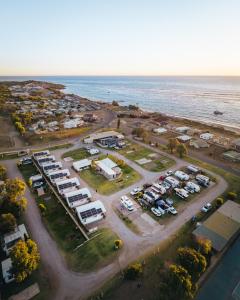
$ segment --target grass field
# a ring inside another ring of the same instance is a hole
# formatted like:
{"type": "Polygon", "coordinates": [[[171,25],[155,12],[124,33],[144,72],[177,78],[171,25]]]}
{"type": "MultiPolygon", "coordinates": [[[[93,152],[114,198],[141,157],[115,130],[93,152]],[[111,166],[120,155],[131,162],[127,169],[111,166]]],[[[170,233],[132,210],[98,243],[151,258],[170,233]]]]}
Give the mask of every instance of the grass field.
{"type": "Polygon", "coordinates": [[[141,175],[135,171],[135,170],[130,167],[126,165],[127,166],[121,167],[122,171],[122,173],[121,177],[111,181],[107,180],[103,175],[99,174],[95,170],[91,169],[87,170],[84,170],[79,173],[80,177],[90,186],[95,189],[99,193],[105,195],[109,195],[127,187],[133,184],[139,180],[141,179],[141,175]]]}
{"type": "Polygon", "coordinates": [[[53,141],[70,138],[79,136],[87,132],[91,128],[87,127],[80,127],[82,128],[64,129],[59,131],[46,133],[41,135],[31,134],[32,135],[27,134],[26,137],[26,139],[30,145],[35,144],[52,142],[53,141]]]}
{"type": "Polygon", "coordinates": [[[143,168],[153,172],[159,172],[164,170],[174,165],[175,161],[169,158],[168,157],[155,152],[143,146],[136,143],[129,142],[129,145],[125,148],[118,151],[121,154],[127,158],[135,162],[143,168]],[[149,159],[151,159],[151,162],[144,164],[140,164],[135,160],[139,160],[144,158],[149,159]]]}
{"type": "Polygon", "coordinates": [[[86,271],[95,270],[108,264],[116,258],[120,251],[115,250],[114,245],[114,240],[119,239],[117,235],[109,229],[103,228],[97,232],[96,236],[92,239],[84,244],[71,254],[68,255],[68,261],[71,267],[72,265],[76,271],[86,271]]]}
{"type": "Polygon", "coordinates": [[[70,157],[74,160],[80,160],[86,158],[90,156],[89,152],[85,149],[81,148],[79,148],[74,150],[66,152],[62,155],[62,158],[69,157],[70,157]]]}

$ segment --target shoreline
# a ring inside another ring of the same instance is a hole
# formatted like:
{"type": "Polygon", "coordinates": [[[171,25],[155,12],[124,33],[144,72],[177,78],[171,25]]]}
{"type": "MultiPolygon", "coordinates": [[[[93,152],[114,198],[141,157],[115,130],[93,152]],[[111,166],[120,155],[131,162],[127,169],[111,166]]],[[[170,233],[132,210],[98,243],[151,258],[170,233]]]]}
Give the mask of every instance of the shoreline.
{"type": "MultiPolygon", "coordinates": [[[[150,110],[145,109],[138,106],[139,110],[137,111],[141,111],[143,113],[159,115],[159,116],[167,118],[173,121],[188,122],[196,124],[195,126],[199,125],[202,126],[206,126],[212,128],[216,130],[223,130],[226,132],[230,132],[231,134],[240,135],[240,127],[237,127],[225,124],[215,123],[212,121],[208,121],[200,120],[192,118],[183,117],[160,112],[154,112],[150,110]]],[[[99,100],[90,99],[77,94],[72,94],[74,95],[81,98],[81,99],[86,100],[92,102],[98,103],[111,106],[112,104],[113,103],[102,100],[98,99],[99,100]]],[[[129,105],[124,105],[124,100],[120,101],[116,101],[119,105],[119,107],[123,108],[127,108],[128,106],[129,105]]],[[[65,93],[64,91],[67,87],[64,85],[63,92],[65,93]]]]}

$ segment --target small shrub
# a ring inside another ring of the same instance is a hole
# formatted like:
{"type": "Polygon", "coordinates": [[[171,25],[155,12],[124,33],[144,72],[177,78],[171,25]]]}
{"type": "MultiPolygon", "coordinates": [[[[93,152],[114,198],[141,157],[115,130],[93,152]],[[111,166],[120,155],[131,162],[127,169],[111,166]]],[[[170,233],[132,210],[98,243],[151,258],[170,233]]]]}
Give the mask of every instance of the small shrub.
{"type": "Polygon", "coordinates": [[[125,272],[125,278],[129,280],[134,280],[140,276],[143,272],[142,265],[140,263],[137,263],[130,265],[125,272]]]}
{"type": "Polygon", "coordinates": [[[224,199],[219,197],[219,198],[216,199],[216,203],[217,207],[219,207],[224,203],[224,199]]]}
{"type": "Polygon", "coordinates": [[[114,245],[114,246],[116,250],[120,249],[123,245],[123,244],[122,240],[118,239],[119,240],[115,240],[114,245]]]}
{"type": "Polygon", "coordinates": [[[236,200],[237,196],[238,195],[234,192],[229,192],[228,195],[228,199],[232,200],[236,200]]]}

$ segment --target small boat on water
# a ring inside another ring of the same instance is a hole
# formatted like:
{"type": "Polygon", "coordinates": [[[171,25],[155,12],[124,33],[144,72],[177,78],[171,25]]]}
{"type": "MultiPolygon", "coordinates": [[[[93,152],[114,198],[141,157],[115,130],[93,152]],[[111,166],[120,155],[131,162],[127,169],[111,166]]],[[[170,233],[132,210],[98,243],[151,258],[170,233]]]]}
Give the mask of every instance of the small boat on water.
{"type": "Polygon", "coordinates": [[[215,115],[223,115],[223,112],[216,110],[214,112],[215,115]]]}

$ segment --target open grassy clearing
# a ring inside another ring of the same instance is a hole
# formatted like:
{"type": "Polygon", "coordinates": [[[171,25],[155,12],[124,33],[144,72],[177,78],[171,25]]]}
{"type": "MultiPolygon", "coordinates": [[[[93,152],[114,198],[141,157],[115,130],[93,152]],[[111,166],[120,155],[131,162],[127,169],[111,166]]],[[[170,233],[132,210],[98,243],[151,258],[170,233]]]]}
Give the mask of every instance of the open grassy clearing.
{"type": "Polygon", "coordinates": [[[86,158],[90,156],[89,152],[85,149],[81,148],[79,148],[74,150],[66,152],[62,155],[62,158],[70,157],[74,160],[80,160],[86,158]]]}
{"type": "Polygon", "coordinates": [[[70,266],[77,266],[77,268],[73,268],[77,271],[88,271],[102,267],[108,264],[114,260],[120,251],[115,250],[114,245],[115,240],[119,239],[117,235],[109,229],[103,228],[97,232],[95,237],[94,237],[89,241],[84,243],[84,244],[71,254],[68,255],[68,259],[70,266]]]}
{"type": "Polygon", "coordinates": [[[139,180],[141,179],[141,175],[129,166],[127,165],[121,167],[122,173],[121,177],[111,181],[107,180],[104,176],[100,174],[96,171],[92,169],[84,170],[79,173],[80,176],[85,182],[99,193],[105,195],[109,195],[127,187],[135,183],[139,180]]]}
{"type": "MultiPolygon", "coordinates": [[[[86,271],[94,269],[107,264],[118,254],[114,249],[114,241],[119,237],[114,233],[106,228],[96,233],[96,237],[86,243],[84,238],[80,232],[76,229],[74,224],[61,205],[50,191],[47,188],[45,197],[38,197],[35,192],[33,194],[37,202],[37,204],[42,203],[46,206],[47,210],[43,217],[43,220],[49,232],[58,245],[70,268],[75,271],[86,271]]],[[[21,167],[21,171],[27,183],[28,181],[29,177],[37,173],[33,165],[21,167]]]]}
{"type": "Polygon", "coordinates": [[[25,138],[26,138],[27,142],[31,145],[42,143],[46,143],[58,140],[70,138],[79,136],[87,132],[91,128],[87,127],[79,127],[81,128],[65,129],[54,132],[49,132],[41,135],[31,134],[27,134],[25,138]]]}
{"type": "Polygon", "coordinates": [[[175,161],[169,158],[168,157],[155,152],[143,146],[136,143],[128,142],[128,146],[124,148],[117,151],[127,158],[133,161],[139,165],[143,168],[153,172],[159,172],[164,170],[174,165],[175,161]],[[141,159],[148,159],[152,161],[145,164],[141,164],[136,161],[141,159]]]}

